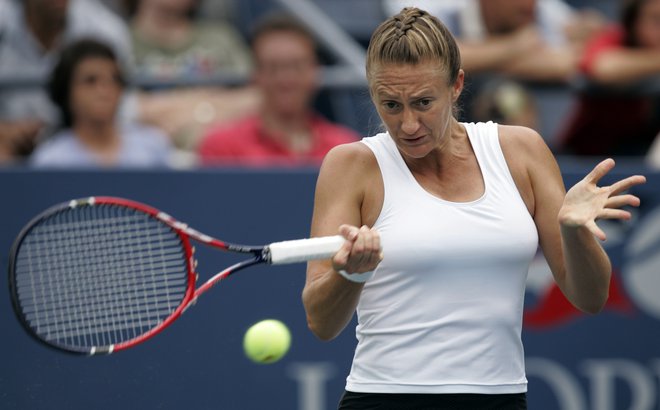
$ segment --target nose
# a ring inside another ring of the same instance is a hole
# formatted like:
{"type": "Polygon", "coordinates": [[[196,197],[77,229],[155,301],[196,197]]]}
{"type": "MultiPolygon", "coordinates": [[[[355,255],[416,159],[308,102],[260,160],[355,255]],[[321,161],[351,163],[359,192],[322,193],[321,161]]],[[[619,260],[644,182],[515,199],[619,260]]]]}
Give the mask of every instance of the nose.
{"type": "Polygon", "coordinates": [[[96,84],[95,87],[96,92],[103,96],[114,95],[121,92],[121,85],[117,83],[117,82],[113,77],[108,79],[99,79],[96,84]]]}
{"type": "Polygon", "coordinates": [[[404,108],[402,115],[402,121],[401,128],[402,132],[408,135],[414,135],[418,131],[420,127],[420,123],[418,117],[414,111],[408,108],[404,108]]]}

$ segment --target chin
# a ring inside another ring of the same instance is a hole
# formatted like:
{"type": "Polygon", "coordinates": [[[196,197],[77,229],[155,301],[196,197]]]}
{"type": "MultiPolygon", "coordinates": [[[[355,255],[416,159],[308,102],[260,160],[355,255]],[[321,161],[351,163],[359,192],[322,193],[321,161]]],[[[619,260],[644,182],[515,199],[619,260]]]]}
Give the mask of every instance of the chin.
{"type": "Polygon", "coordinates": [[[279,103],[277,104],[274,111],[278,113],[282,116],[286,116],[299,115],[299,114],[307,111],[307,107],[293,102],[287,103],[289,104],[279,103]]]}
{"type": "Polygon", "coordinates": [[[423,144],[425,145],[413,146],[414,147],[408,146],[403,146],[399,145],[398,148],[401,153],[405,157],[412,159],[420,159],[425,157],[429,155],[432,150],[427,144],[423,144]]]}

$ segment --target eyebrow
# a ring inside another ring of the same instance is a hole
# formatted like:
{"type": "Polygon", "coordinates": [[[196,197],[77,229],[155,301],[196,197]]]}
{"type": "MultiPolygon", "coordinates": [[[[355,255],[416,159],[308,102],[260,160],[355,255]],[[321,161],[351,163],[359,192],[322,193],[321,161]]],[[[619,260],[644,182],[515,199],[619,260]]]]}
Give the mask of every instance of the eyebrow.
{"type": "MultiPolygon", "coordinates": [[[[428,88],[425,88],[411,95],[410,96],[409,100],[417,100],[427,98],[432,98],[431,94],[433,94],[432,90],[428,88]]],[[[376,90],[376,95],[382,99],[389,99],[396,100],[400,98],[384,90],[376,90]]]]}
{"type": "Polygon", "coordinates": [[[382,99],[395,99],[397,98],[393,95],[384,91],[377,91],[375,94],[382,99]]]}

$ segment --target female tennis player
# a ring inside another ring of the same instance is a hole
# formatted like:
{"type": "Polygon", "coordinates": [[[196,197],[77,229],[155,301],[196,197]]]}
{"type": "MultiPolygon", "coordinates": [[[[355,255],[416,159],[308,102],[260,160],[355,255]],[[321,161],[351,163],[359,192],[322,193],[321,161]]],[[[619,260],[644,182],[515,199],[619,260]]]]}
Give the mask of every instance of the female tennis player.
{"type": "Polygon", "coordinates": [[[598,186],[599,180],[615,166],[611,158],[602,162],[566,194],[556,161],[541,137],[531,129],[487,123],[459,123],[454,116],[454,106],[465,84],[459,51],[448,29],[436,18],[417,8],[406,8],[377,27],[368,48],[366,67],[370,94],[387,132],[333,149],[325,159],[318,178],[311,232],[313,237],[341,233],[348,241],[331,260],[310,262],[303,297],[310,330],[322,340],[332,339],[346,327],[357,309],[358,321],[356,332],[358,343],[339,409],[525,409],[527,388],[521,333],[524,287],[529,264],[540,244],[560,288],[575,306],[586,312],[597,313],[607,301],[611,264],[599,241],[607,239],[595,222],[598,218],[629,219],[631,214],[620,207],[639,204],[639,198],[622,192],[646,179],[642,176],[632,176],[608,186],[598,186]]]}

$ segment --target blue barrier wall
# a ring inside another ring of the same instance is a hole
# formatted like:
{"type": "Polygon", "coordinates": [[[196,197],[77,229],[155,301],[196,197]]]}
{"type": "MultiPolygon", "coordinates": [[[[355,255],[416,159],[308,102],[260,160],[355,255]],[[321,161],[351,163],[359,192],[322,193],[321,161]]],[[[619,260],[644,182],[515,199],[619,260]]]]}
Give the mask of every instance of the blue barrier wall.
{"type": "MultiPolygon", "coordinates": [[[[335,408],[350,366],[355,340],[352,328],[330,343],[317,341],[307,329],[300,296],[304,281],[304,264],[281,267],[257,267],[235,275],[211,290],[173,326],[147,343],[111,356],[87,358],[68,355],[48,349],[29,338],[14,318],[7,290],[0,291],[0,328],[2,332],[0,355],[0,409],[222,409],[226,410],[283,409],[325,410],[335,408]],[[256,365],[243,356],[242,335],[252,323],[265,318],[276,318],[288,323],[293,335],[292,349],[284,359],[273,365],[256,365]]],[[[609,237],[607,247],[615,266],[616,294],[609,306],[599,316],[589,317],[574,313],[556,297],[541,256],[530,272],[526,302],[524,337],[528,369],[530,409],[604,409],[660,409],[660,174],[648,174],[650,183],[636,190],[644,202],[630,223],[604,223],[609,237]]],[[[316,171],[86,172],[34,172],[9,170],[0,172],[0,186],[5,194],[0,202],[2,267],[6,273],[8,251],[15,236],[31,217],[52,204],[73,198],[94,195],[122,196],[150,204],[208,234],[234,242],[253,244],[304,237],[308,234],[316,171]]],[[[198,246],[199,272],[204,279],[238,258],[198,246]]],[[[574,166],[564,174],[569,185],[587,170],[574,166]]]]}

